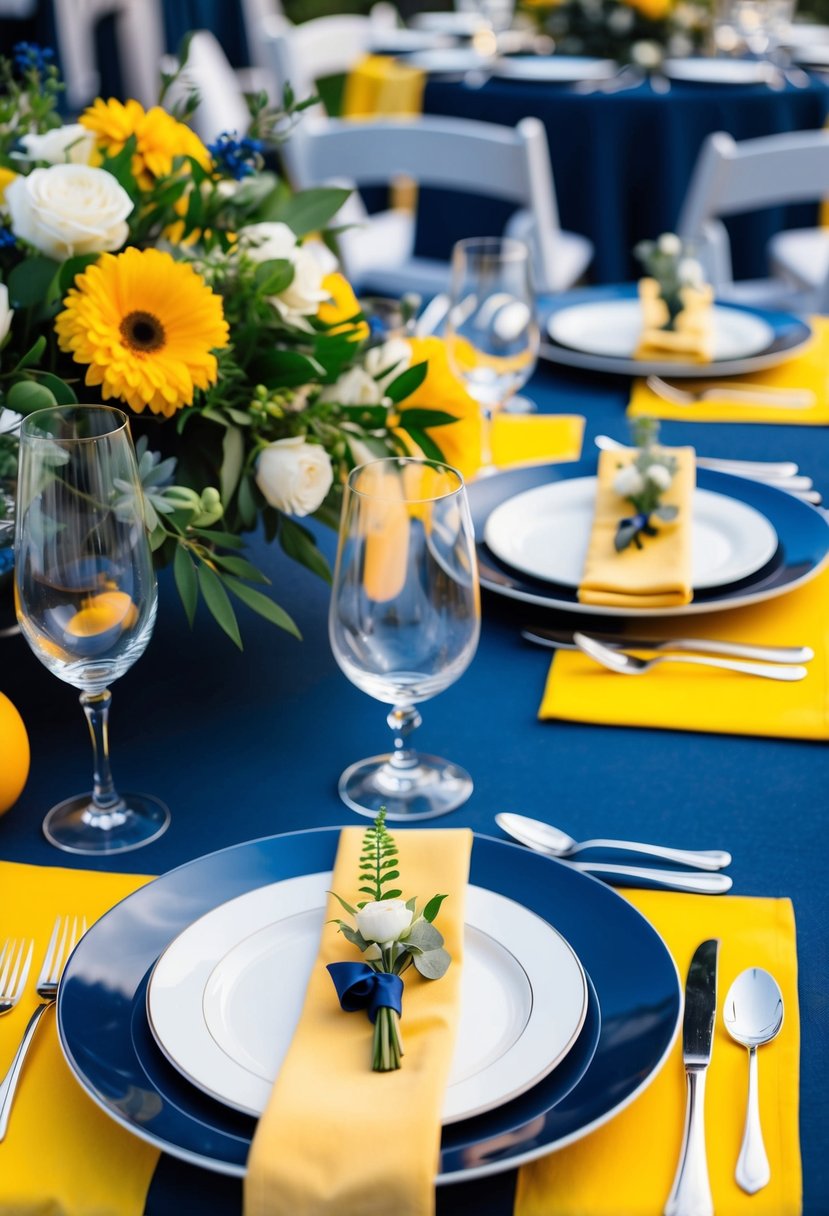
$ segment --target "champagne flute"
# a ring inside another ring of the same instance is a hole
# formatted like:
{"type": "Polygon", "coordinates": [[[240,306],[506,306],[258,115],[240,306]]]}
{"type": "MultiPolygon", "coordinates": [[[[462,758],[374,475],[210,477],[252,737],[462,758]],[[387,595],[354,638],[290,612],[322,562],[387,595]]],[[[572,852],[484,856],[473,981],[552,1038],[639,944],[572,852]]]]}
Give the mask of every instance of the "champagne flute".
{"type": "Polygon", "coordinates": [[[467,238],[456,243],[452,253],[450,298],[445,337],[448,357],[452,369],[482,409],[481,471],[492,471],[491,430],[492,418],[528,380],[536,364],[540,337],[535,312],[528,245],[514,238],[467,238]]]}
{"type": "Polygon", "coordinates": [[[42,826],[48,841],[67,852],[103,855],[137,848],[161,836],[170,821],[169,809],[148,795],[118,794],[110,770],[108,741],[109,685],[131,667],[149,643],[156,614],[157,593],[137,465],[126,414],[107,406],[67,406],[38,411],[26,418],[21,426],[15,544],[15,604],[20,627],[33,652],[52,673],[81,690],[80,700],[90,729],[94,756],[92,792],[69,798],[51,809],[42,826]]]}
{"type": "Polygon", "coordinates": [[[444,690],[464,672],[476,650],[480,628],[480,604],[473,530],[462,477],[456,470],[439,462],[392,456],[353,469],[345,488],[329,617],[329,634],[334,657],[345,675],[362,691],[393,707],[386,718],[395,742],[391,752],[352,764],[341,776],[338,789],[343,800],[355,812],[373,817],[385,805],[388,819],[423,819],[441,815],[464,803],[474,788],[469,774],[457,765],[435,756],[419,754],[409,747],[409,735],[422,721],[416,705],[444,690]]]}

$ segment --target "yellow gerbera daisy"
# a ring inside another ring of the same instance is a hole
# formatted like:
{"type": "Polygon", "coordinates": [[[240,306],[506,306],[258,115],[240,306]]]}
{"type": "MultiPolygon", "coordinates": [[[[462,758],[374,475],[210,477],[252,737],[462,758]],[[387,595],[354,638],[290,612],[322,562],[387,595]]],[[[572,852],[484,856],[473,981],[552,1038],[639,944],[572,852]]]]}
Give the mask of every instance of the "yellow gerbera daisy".
{"type": "Polygon", "coordinates": [[[322,282],[322,289],[328,292],[330,298],[320,304],[318,311],[318,320],[331,327],[331,333],[340,333],[352,331],[349,335],[354,342],[361,341],[368,337],[369,327],[365,321],[348,324],[360,312],[360,306],[351,285],[343,275],[337,272],[333,272],[325,276],[322,282]]]}
{"type": "Polygon", "coordinates": [[[206,170],[211,169],[211,158],[206,148],[191,128],[157,106],[145,111],[139,102],[131,99],[124,103],[114,99],[105,100],[98,98],[80,117],[80,123],[95,136],[98,147],[111,155],[118,155],[132,135],[136,137],[136,150],[132,162],[132,171],[139,184],[145,188],[151,187],[155,179],[168,175],[172,172],[174,157],[191,156],[206,170]]]}
{"type": "Polygon", "coordinates": [[[154,413],[169,416],[193,401],[194,389],[206,389],[217,380],[217,360],[212,351],[227,346],[229,333],[220,297],[208,288],[191,266],[175,261],[168,253],[154,249],[140,250],[131,246],[119,255],[104,254],[76,280],[55,323],[60,349],[71,353],[76,362],[89,365],[85,378],[86,385],[101,386],[103,399],[120,398],[139,414],[146,406],[154,413]]]}

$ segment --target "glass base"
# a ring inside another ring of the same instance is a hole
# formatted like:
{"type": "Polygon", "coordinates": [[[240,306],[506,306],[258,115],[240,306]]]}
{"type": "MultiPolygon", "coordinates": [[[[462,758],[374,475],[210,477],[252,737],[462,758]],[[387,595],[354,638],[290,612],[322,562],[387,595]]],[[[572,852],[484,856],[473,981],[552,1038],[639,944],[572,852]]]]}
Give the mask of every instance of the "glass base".
{"type": "Polygon", "coordinates": [[[399,769],[391,765],[391,755],[376,756],[356,763],[345,770],[338,783],[340,798],[356,813],[374,818],[381,807],[386,807],[388,821],[415,820],[437,817],[452,811],[467,801],[473,789],[472,779],[464,769],[442,758],[417,753],[413,766],[399,769]]]}
{"type": "Polygon", "coordinates": [[[162,835],[169,825],[170,813],[165,804],[151,796],[140,794],[126,794],[121,796],[121,801],[109,812],[102,812],[92,805],[90,793],[86,793],[63,801],[50,810],[43,822],[43,831],[47,840],[58,848],[71,853],[99,855],[130,851],[147,845],[162,835]]]}
{"type": "Polygon", "coordinates": [[[527,397],[522,395],[515,395],[504,404],[503,408],[503,412],[510,414],[525,414],[537,412],[537,407],[534,401],[527,397]]]}

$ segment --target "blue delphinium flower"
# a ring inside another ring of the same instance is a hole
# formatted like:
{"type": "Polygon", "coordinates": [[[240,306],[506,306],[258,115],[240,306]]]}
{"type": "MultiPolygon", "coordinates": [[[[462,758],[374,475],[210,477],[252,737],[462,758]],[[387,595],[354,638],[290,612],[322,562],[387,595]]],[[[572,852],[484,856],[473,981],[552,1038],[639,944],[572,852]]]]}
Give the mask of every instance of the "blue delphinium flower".
{"type": "Polygon", "coordinates": [[[215,163],[225,175],[238,181],[256,172],[258,165],[257,159],[263,151],[264,145],[260,140],[247,137],[237,139],[235,132],[223,132],[214,143],[208,145],[208,149],[215,163]]]}
{"type": "Polygon", "coordinates": [[[30,71],[34,71],[40,76],[44,76],[54,59],[54,52],[50,47],[42,48],[37,44],[23,41],[16,44],[13,49],[14,66],[20,75],[24,75],[30,71]]]}
{"type": "Polygon", "coordinates": [[[16,240],[14,233],[6,227],[0,226],[0,249],[9,248],[14,247],[16,240]]]}

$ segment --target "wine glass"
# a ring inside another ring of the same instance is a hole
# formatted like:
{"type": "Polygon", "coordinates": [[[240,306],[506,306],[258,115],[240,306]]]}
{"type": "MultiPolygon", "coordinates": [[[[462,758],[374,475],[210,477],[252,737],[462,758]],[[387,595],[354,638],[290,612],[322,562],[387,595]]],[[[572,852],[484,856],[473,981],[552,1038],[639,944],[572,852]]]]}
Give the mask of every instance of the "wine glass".
{"type": "Polygon", "coordinates": [[[469,393],[480,404],[482,412],[481,471],[492,471],[491,430],[492,418],[528,380],[536,364],[540,336],[535,311],[528,246],[515,238],[465,238],[454,245],[452,256],[450,298],[445,337],[450,365],[469,393]]]}
{"type": "Polygon", "coordinates": [[[473,530],[463,480],[456,470],[439,462],[392,456],[353,469],[345,487],[329,616],[329,635],[335,659],[346,676],[362,691],[393,707],[386,718],[395,742],[391,753],[361,761],[347,768],[338,782],[341,798],[353,811],[373,817],[383,805],[390,819],[422,819],[441,815],[464,803],[473,789],[471,777],[460,766],[435,756],[419,754],[409,747],[409,735],[422,721],[416,705],[444,690],[464,672],[476,650],[480,628],[480,604],[473,530]]]}
{"type": "Polygon", "coordinates": [[[28,416],[21,426],[15,542],[15,604],[22,632],[37,657],[55,675],[79,689],[92,740],[94,760],[92,792],[69,798],[49,810],[42,828],[49,842],[72,853],[105,854],[137,848],[159,837],[169,823],[169,809],[154,797],[116,792],[110,769],[108,739],[109,685],[131,667],[149,643],[156,614],[157,593],[137,465],[126,414],[107,406],[68,406],[42,410],[28,416]]]}

